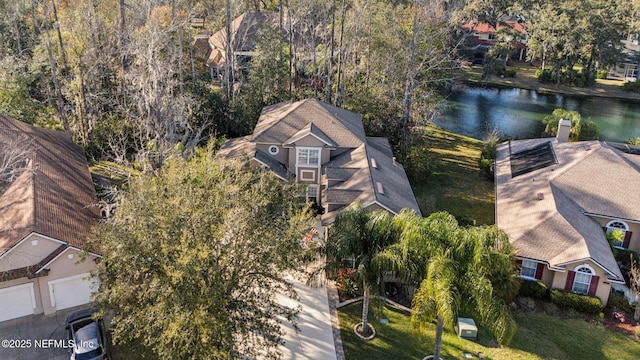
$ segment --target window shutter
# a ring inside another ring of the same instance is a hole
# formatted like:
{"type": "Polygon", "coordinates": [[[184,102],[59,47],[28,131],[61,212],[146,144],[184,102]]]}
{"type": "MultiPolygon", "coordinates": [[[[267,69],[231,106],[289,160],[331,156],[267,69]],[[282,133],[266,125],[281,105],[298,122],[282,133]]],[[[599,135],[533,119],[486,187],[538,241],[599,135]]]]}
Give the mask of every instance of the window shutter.
{"type": "Polygon", "coordinates": [[[599,281],[599,276],[592,276],[589,287],[588,295],[595,296],[599,281]]]}
{"type": "Polygon", "coordinates": [[[573,287],[573,284],[575,276],[575,272],[570,270],[569,270],[567,274],[567,277],[565,286],[565,290],[567,290],[571,291],[573,287]]]}
{"type": "Polygon", "coordinates": [[[625,236],[624,238],[622,247],[626,249],[628,249],[630,243],[631,235],[632,237],[632,232],[630,231],[626,231],[625,236]]]}
{"type": "Polygon", "coordinates": [[[539,280],[543,279],[542,278],[544,267],[545,265],[542,263],[537,263],[535,275],[535,279],[539,280]]]}

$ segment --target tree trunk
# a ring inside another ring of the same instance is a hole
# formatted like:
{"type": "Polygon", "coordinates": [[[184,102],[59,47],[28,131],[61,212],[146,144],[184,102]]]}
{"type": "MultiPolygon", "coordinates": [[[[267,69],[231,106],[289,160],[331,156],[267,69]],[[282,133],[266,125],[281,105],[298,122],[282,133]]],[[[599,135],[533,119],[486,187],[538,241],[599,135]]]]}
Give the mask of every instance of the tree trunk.
{"type": "Polygon", "coordinates": [[[225,96],[227,101],[230,101],[232,96],[233,76],[232,71],[234,58],[233,51],[231,41],[231,20],[231,7],[230,0],[226,0],[226,10],[225,29],[226,33],[225,56],[224,70],[223,81],[223,87],[225,91],[225,96]]]}
{"type": "Polygon", "coordinates": [[[444,320],[441,316],[437,316],[437,322],[436,333],[434,351],[434,360],[439,360],[440,358],[440,352],[441,348],[442,338],[444,327],[444,320]]]}
{"type": "Polygon", "coordinates": [[[68,70],[68,64],[64,47],[63,40],[61,35],[60,24],[57,14],[57,10],[55,2],[55,0],[52,0],[52,5],[55,23],[56,23],[56,27],[60,48],[60,50],[63,62],[63,71],[65,76],[68,70]]]}
{"type": "Polygon", "coordinates": [[[370,290],[368,284],[363,279],[363,296],[362,319],[362,333],[367,336],[369,327],[368,322],[369,300],[370,293],[369,295],[370,290]]]}
{"type": "Polygon", "coordinates": [[[418,16],[418,0],[414,0],[414,15],[409,53],[409,58],[407,68],[405,92],[403,100],[401,124],[401,137],[400,144],[403,149],[407,147],[408,141],[408,136],[410,124],[413,93],[415,89],[415,60],[417,49],[418,16]]]}
{"type": "Polygon", "coordinates": [[[637,303],[635,307],[634,318],[636,321],[640,320],[640,303],[637,303]]]}

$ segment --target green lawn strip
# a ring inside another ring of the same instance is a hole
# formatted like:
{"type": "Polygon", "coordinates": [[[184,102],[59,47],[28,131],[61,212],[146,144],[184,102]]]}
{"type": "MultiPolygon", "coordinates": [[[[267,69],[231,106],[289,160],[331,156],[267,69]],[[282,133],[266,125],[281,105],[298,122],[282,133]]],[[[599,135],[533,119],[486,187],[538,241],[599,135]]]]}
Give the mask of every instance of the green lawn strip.
{"type": "MultiPolygon", "coordinates": [[[[623,81],[602,79],[596,79],[596,84],[591,87],[575,87],[564,85],[539,83],[535,74],[539,66],[531,66],[530,64],[521,62],[515,62],[506,68],[516,70],[516,75],[514,78],[502,77],[491,75],[484,79],[481,79],[482,71],[482,66],[473,66],[466,68],[464,73],[461,78],[465,82],[474,84],[504,87],[511,87],[534,90],[547,93],[559,93],[568,95],[585,96],[597,96],[636,100],[640,100],[640,94],[629,92],[622,90],[623,81]]],[[[577,66],[575,70],[581,70],[577,66]]]]}
{"type": "Polygon", "coordinates": [[[455,134],[433,126],[427,126],[430,154],[434,165],[432,173],[420,184],[415,187],[415,194],[422,213],[426,215],[438,211],[447,211],[458,218],[471,222],[475,219],[478,225],[483,224],[493,224],[495,207],[494,192],[494,186],[492,182],[484,180],[479,177],[478,160],[480,154],[482,142],[465,136],[455,134]]]}
{"type": "MultiPolygon", "coordinates": [[[[442,349],[444,359],[461,359],[465,351],[477,357],[478,352],[482,352],[487,359],[501,360],[556,359],[640,359],[640,343],[630,337],[610,331],[600,324],[594,324],[581,319],[563,319],[542,314],[517,312],[514,315],[519,327],[518,331],[509,347],[497,347],[493,338],[485,328],[480,327],[477,341],[461,339],[450,332],[444,333],[442,349]]],[[[339,309],[339,315],[343,345],[347,360],[368,359],[419,359],[433,352],[433,340],[435,336],[435,324],[429,328],[426,335],[417,335],[411,324],[409,315],[387,305],[383,311],[384,317],[389,319],[389,324],[381,324],[376,315],[372,312],[370,319],[377,332],[376,338],[367,342],[360,339],[353,333],[353,326],[361,320],[361,303],[356,303],[339,309]]]]}

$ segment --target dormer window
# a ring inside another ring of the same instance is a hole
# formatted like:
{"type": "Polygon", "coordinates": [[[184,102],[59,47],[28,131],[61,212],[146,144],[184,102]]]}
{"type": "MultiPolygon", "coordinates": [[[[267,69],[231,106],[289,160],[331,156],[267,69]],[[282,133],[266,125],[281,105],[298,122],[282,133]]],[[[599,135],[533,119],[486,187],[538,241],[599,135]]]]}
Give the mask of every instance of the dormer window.
{"type": "Polygon", "coordinates": [[[306,148],[297,148],[297,166],[320,166],[320,148],[306,148]]]}

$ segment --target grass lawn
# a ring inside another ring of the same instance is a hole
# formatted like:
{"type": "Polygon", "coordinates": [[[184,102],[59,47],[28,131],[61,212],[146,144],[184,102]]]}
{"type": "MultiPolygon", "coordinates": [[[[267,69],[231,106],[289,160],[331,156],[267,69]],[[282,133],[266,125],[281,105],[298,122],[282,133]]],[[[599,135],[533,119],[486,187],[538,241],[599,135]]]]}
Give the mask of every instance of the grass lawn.
{"type": "MultiPolygon", "coordinates": [[[[479,351],[488,359],[500,360],[537,359],[617,359],[640,359],[640,342],[626,336],[608,330],[600,324],[593,324],[581,319],[562,319],[543,314],[517,312],[514,316],[520,328],[509,347],[499,348],[486,329],[480,328],[478,341],[462,340],[450,332],[445,332],[443,338],[442,355],[443,359],[462,359],[464,352],[471,352],[476,358],[479,351]]],[[[366,359],[419,359],[433,352],[435,333],[435,324],[430,330],[428,334],[420,336],[414,332],[410,323],[409,315],[388,305],[383,311],[384,317],[389,319],[389,324],[381,324],[372,311],[370,320],[378,333],[373,340],[366,342],[359,339],[353,332],[353,326],[361,320],[361,303],[356,303],[339,309],[339,316],[343,346],[347,360],[366,359]]]]}
{"type": "Polygon", "coordinates": [[[478,164],[482,142],[475,139],[445,131],[434,126],[428,126],[427,128],[431,158],[434,164],[432,173],[421,184],[414,184],[414,193],[421,211],[424,216],[437,211],[447,211],[459,219],[464,219],[470,223],[476,220],[477,225],[494,223],[495,206],[494,183],[480,178],[478,164]]]}

